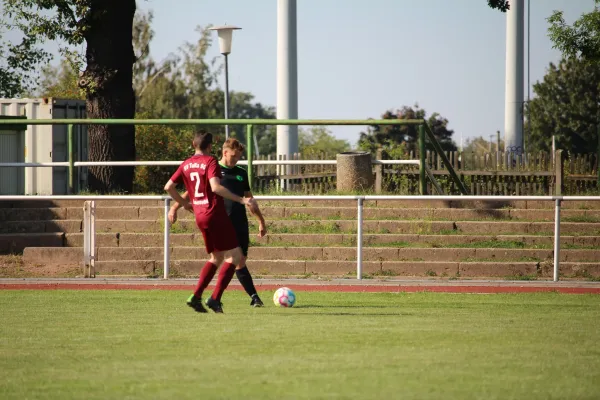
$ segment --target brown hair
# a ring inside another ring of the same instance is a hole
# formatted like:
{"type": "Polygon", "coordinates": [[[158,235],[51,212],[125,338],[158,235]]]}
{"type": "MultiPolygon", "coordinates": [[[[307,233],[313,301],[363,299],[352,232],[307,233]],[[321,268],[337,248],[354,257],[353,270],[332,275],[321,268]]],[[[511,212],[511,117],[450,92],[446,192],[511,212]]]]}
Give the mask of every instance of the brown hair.
{"type": "Polygon", "coordinates": [[[237,150],[241,152],[245,151],[245,146],[235,138],[229,138],[224,142],[223,146],[223,150],[228,149],[233,150],[237,150]]]}
{"type": "Polygon", "coordinates": [[[201,130],[199,131],[198,131],[194,134],[193,145],[201,150],[206,150],[212,143],[212,141],[213,137],[211,133],[206,131],[201,130]]]}

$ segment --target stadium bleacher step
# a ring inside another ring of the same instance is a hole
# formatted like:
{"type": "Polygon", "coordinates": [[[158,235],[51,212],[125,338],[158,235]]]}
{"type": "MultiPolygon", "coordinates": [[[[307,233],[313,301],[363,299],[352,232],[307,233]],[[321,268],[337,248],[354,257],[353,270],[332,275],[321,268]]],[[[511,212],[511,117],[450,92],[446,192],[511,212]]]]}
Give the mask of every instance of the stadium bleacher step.
{"type": "MultiPolygon", "coordinates": [[[[431,201],[394,200],[394,201],[364,201],[363,265],[366,276],[495,277],[519,276],[544,278],[553,257],[554,204],[550,202],[514,200],[509,202],[431,201]]],[[[269,235],[261,239],[256,238],[257,223],[251,219],[251,244],[249,264],[259,276],[277,275],[354,276],[356,272],[356,200],[307,201],[303,200],[261,201],[261,208],[267,219],[269,235]]],[[[162,275],[164,214],[164,201],[114,200],[96,201],[96,226],[97,268],[99,273],[148,276],[162,275]]],[[[83,258],[83,200],[41,201],[0,202],[0,252],[23,252],[23,261],[30,263],[58,263],[80,265],[83,258]]],[[[565,276],[600,277],[600,202],[564,202],[561,217],[561,273],[565,276]]],[[[195,276],[205,255],[202,239],[190,214],[180,211],[178,223],[171,228],[170,241],[171,271],[173,275],[195,276]]]]}
{"type": "MultiPolygon", "coordinates": [[[[451,260],[459,262],[464,261],[515,261],[524,260],[540,262],[553,259],[553,249],[516,249],[494,248],[405,248],[383,247],[366,247],[362,249],[363,261],[442,261],[451,260]]],[[[351,247],[267,247],[258,246],[249,249],[249,259],[305,261],[356,261],[356,249],[351,247]]],[[[124,259],[135,260],[163,260],[163,247],[109,247],[104,246],[96,248],[96,261],[119,261],[124,259]]],[[[29,262],[40,260],[56,263],[76,263],[83,259],[83,249],[79,247],[28,247],[23,251],[24,261],[29,262]]],[[[560,252],[560,261],[600,262],[600,249],[565,249],[560,252]]],[[[169,255],[171,260],[191,259],[202,260],[208,257],[203,247],[197,246],[169,247],[169,255]]]]}

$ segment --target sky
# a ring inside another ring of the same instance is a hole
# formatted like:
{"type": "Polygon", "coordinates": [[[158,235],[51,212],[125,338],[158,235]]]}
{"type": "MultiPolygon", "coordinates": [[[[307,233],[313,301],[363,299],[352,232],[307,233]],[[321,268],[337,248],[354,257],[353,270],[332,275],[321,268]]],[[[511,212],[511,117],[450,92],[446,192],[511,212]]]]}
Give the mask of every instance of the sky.
{"type": "MultiPolygon", "coordinates": [[[[506,14],[488,7],[485,0],[297,0],[298,76],[298,118],[303,119],[355,119],[378,118],[386,111],[417,104],[430,115],[436,112],[449,120],[449,128],[455,131],[453,138],[458,145],[469,138],[483,136],[486,140],[497,131],[504,132],[505,56],[506,14]]],[[[229,90],[251,92],[259,103],[276,106],[277,0],[137,0],[138,9],[154,11],[153,29],[155,33],[150,52],[156,61],[164,59],[186,41],[195,42],[199,36],[195,30],[197,26],[232,24],[243,28],[234,32],[232,50],[229,56],[229,90]]],[[[525,61],[525,95],[527,99],[527,82],[534,83],[543,79],[549,63],[559,61],[560,53],[554,49],[547,35],[547,19],[555,9],[564,11],[566,22],[571,23],[583,13],[593,10],[595,0],[530,0],[530,78],[527,77],[527,57],[525,61]]],[[[334,135],[355,145],[362,127],[329,127],[334,135]]],[[[209,57],[220,57],[216,33],[209,57]]]]}

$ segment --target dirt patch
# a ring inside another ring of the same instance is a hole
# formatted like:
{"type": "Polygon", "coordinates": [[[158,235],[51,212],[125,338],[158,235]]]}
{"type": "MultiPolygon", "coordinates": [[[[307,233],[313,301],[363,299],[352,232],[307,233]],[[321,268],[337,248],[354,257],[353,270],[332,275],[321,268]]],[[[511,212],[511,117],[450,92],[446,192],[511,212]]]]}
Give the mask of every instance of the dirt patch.
{"type": "Polygon", "coordinates": [[[65,264],[40,264],[24,263],[22,255],[0,255],[0,278],[29,278],[52,277],[62,278],[69,277],[76,277],[82,275],[82,269],[79,265],[65,264]]]}

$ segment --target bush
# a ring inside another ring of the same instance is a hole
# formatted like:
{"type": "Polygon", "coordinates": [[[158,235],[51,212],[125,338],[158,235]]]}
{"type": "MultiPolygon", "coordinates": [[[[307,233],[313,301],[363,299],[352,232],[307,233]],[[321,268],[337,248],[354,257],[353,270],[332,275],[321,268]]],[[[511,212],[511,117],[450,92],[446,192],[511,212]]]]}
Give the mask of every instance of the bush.
{"type": "MultiPolygon", "coordinates": [[[[194,154],[192,142],[194,133],[196,129],[192,126],[174,125],[136,125],[136,161],[182,161],[194,154]]],[[[153,193],[164,194],[164,185],[179,166],[139,166],[135,168],[134,187],[134,193],[153,193]]],[[[220,137],[218,132],[208,129],[214,133],[212,154],[220,159],[220,151],[224,137],[220,137]]],[[[137,118],[144,118],[142,115],[137,118]]]]}
{"type": "MultiPolygon", "coordinates": [[[[176,126],[144,125],[138,125],[136,128],[136,160],[141,161],[181,161],[193,154],[192,139],[193,141],[193,131],[190,127],[176,126]]],[[[135,168],[134,189],[135,193],[163,193],[164,185],[176,170],[178,166],[139,166],[135,168]]]]}

